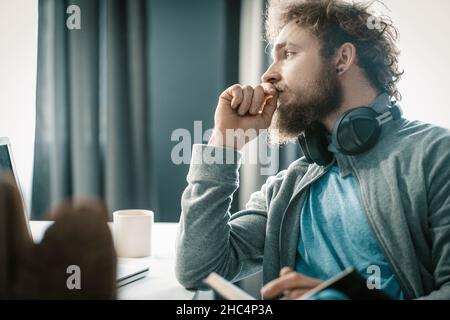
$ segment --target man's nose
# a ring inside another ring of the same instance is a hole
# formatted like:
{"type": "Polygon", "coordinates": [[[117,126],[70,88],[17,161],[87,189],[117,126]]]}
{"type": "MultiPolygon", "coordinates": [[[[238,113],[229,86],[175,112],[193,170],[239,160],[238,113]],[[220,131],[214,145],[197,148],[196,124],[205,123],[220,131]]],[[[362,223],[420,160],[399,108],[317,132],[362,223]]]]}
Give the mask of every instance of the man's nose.
{"type": "Polygon", "coordinates": [[[274,65],[272,64],[266,71],[262,76],[261,79],[262,82],[268,82],[273,84],[278,82],[281,80],[281,76],[279,72],[278,71],[274,69],[274,65]]]}

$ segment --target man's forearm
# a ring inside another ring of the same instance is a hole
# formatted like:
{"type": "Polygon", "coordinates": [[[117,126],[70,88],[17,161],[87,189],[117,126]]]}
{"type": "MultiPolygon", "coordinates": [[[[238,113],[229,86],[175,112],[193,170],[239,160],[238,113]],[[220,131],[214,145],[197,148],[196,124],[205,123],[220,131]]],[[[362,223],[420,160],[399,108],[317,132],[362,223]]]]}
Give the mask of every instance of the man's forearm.
{"type": "MultiPolygon", "coordinates": [[[[229,252],[229,244],[230,228],[228,224],[230,216],[229,211],[233,193],[237,190],[239,183],[238,169],[240,163],[224,164],[202,164],[204,152],[232,152],[223,148],[201,145],[194,145],[193,150],[192,162],[187,179],[189,184],[182,196],[182,209],[177,240],[177,255],[176,272],[179,280],[185,287],[197,287],[201,285],[201,281],[212,271],[224,273],[233,273],[230,267],[230,262],[233,258],[229,252]]],[[[235,157],[239,161],[240,155],[236,153],[235,157]]]]}

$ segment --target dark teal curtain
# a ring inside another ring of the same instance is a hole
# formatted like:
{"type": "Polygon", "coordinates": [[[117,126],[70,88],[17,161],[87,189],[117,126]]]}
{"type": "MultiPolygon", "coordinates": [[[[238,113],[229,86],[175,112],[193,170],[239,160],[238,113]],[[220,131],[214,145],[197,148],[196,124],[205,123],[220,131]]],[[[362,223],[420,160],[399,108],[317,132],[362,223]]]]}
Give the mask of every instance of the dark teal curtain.
{"type": "MultiPolygon", "coordinates": [[[[189,164],[176,165],[171,160],[171,151],[177,142],[170,141],[172,132],[180,127],[189,130],[194,138],[194,121],[202,121],[204,131],[213,127],[213,117],[218,97],[226,87],[238,81],[239,23],[240,0],[235,0],[39,0],[38,70],[36,136],[32,204],[32,219],[42,219],[49,207],[68,197],[94,196],[105,200],[111,211],[126,208],[142,208],[154,210],[157,221],[177,222],[181,210],[180,199],[185,185],[189,164]],[[81,12],[81,30],[66,29],[67,7],[72,4],[79,5],[81,12]]],[[[192,143],[203,142],[192,139],[192,143]]]]}
{"type": "Polygon", "coordinates": [[[51,206],[69,197],[97,197],[105,200],[111,211],[124,208],[145,208],[157,211],[157,202],[152,191],[151,138],[149,128],[150,123],[148,52],[146,1],[135,0],[131,1],[85,0],[72,1],[50,0],[39,0],[38,66],[36,132],[32,205],[32,219],[40,219],[51,206]],[[66,20],[69,16],[66,10],[69,5],[78,5],[81,11],[81,30],[69,30],[66,26],[66,20]]]}

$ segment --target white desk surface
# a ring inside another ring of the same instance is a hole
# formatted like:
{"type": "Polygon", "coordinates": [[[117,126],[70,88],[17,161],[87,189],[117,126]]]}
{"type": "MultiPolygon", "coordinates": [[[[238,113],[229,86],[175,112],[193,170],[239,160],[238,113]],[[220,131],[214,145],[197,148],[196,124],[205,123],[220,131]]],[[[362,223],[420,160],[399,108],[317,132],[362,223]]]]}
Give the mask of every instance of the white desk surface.
{"type": "MultiPolygon", "coordinates": [[[[118,299],[125,300],[186,300],[193,299],[196,291],[188,291],[177,282],[174,272],[175,256],[175,240],[177,223],[155,223],[153,230],[153,235],[152,239],[153,243],[152,247],[153,255],[148,258],[131,259],[129,258],[120,258],[120,261],[126,263],[144,263],[148,262],[150,269],[148,276],[137,281],[124,286],[118,289],[118,299]]],[[[39,242],[42,238],[46,229],[50,226],[52,222],[46,221],[30,221],[30,226],[35,242],[39,242]]]]}

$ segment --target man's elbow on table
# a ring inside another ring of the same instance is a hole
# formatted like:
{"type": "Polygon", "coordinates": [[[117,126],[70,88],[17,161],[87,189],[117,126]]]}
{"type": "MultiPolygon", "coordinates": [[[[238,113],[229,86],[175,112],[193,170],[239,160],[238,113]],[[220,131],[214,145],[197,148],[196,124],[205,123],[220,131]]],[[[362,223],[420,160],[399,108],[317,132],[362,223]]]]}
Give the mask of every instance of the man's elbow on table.
{"type": "Polygon", "coordinates": [[[199,276],[200,272],[193,271],[193,268],[189,266],[185,259],[181,255],[177,254],[175,266],[175,275],[178,282],[184,287],[189,290],[203,289],[207,288],[203,281],[203,276],[199,276]]]}
{"type": "Polygon", "coordinates": [[[176,247],[175,270],[175,275],[177,280],[181,285],[187,289],[199,289],[207,287],[203,282],[203,280],[207,275],[207,273],[204,277],[205,271],[200,270],[200,268],[205,268],[198,264],[198,257],[193,256],[193,253],[185,247],[185,242],[179,239],[180,235],[179,234],[176,247]]]}

